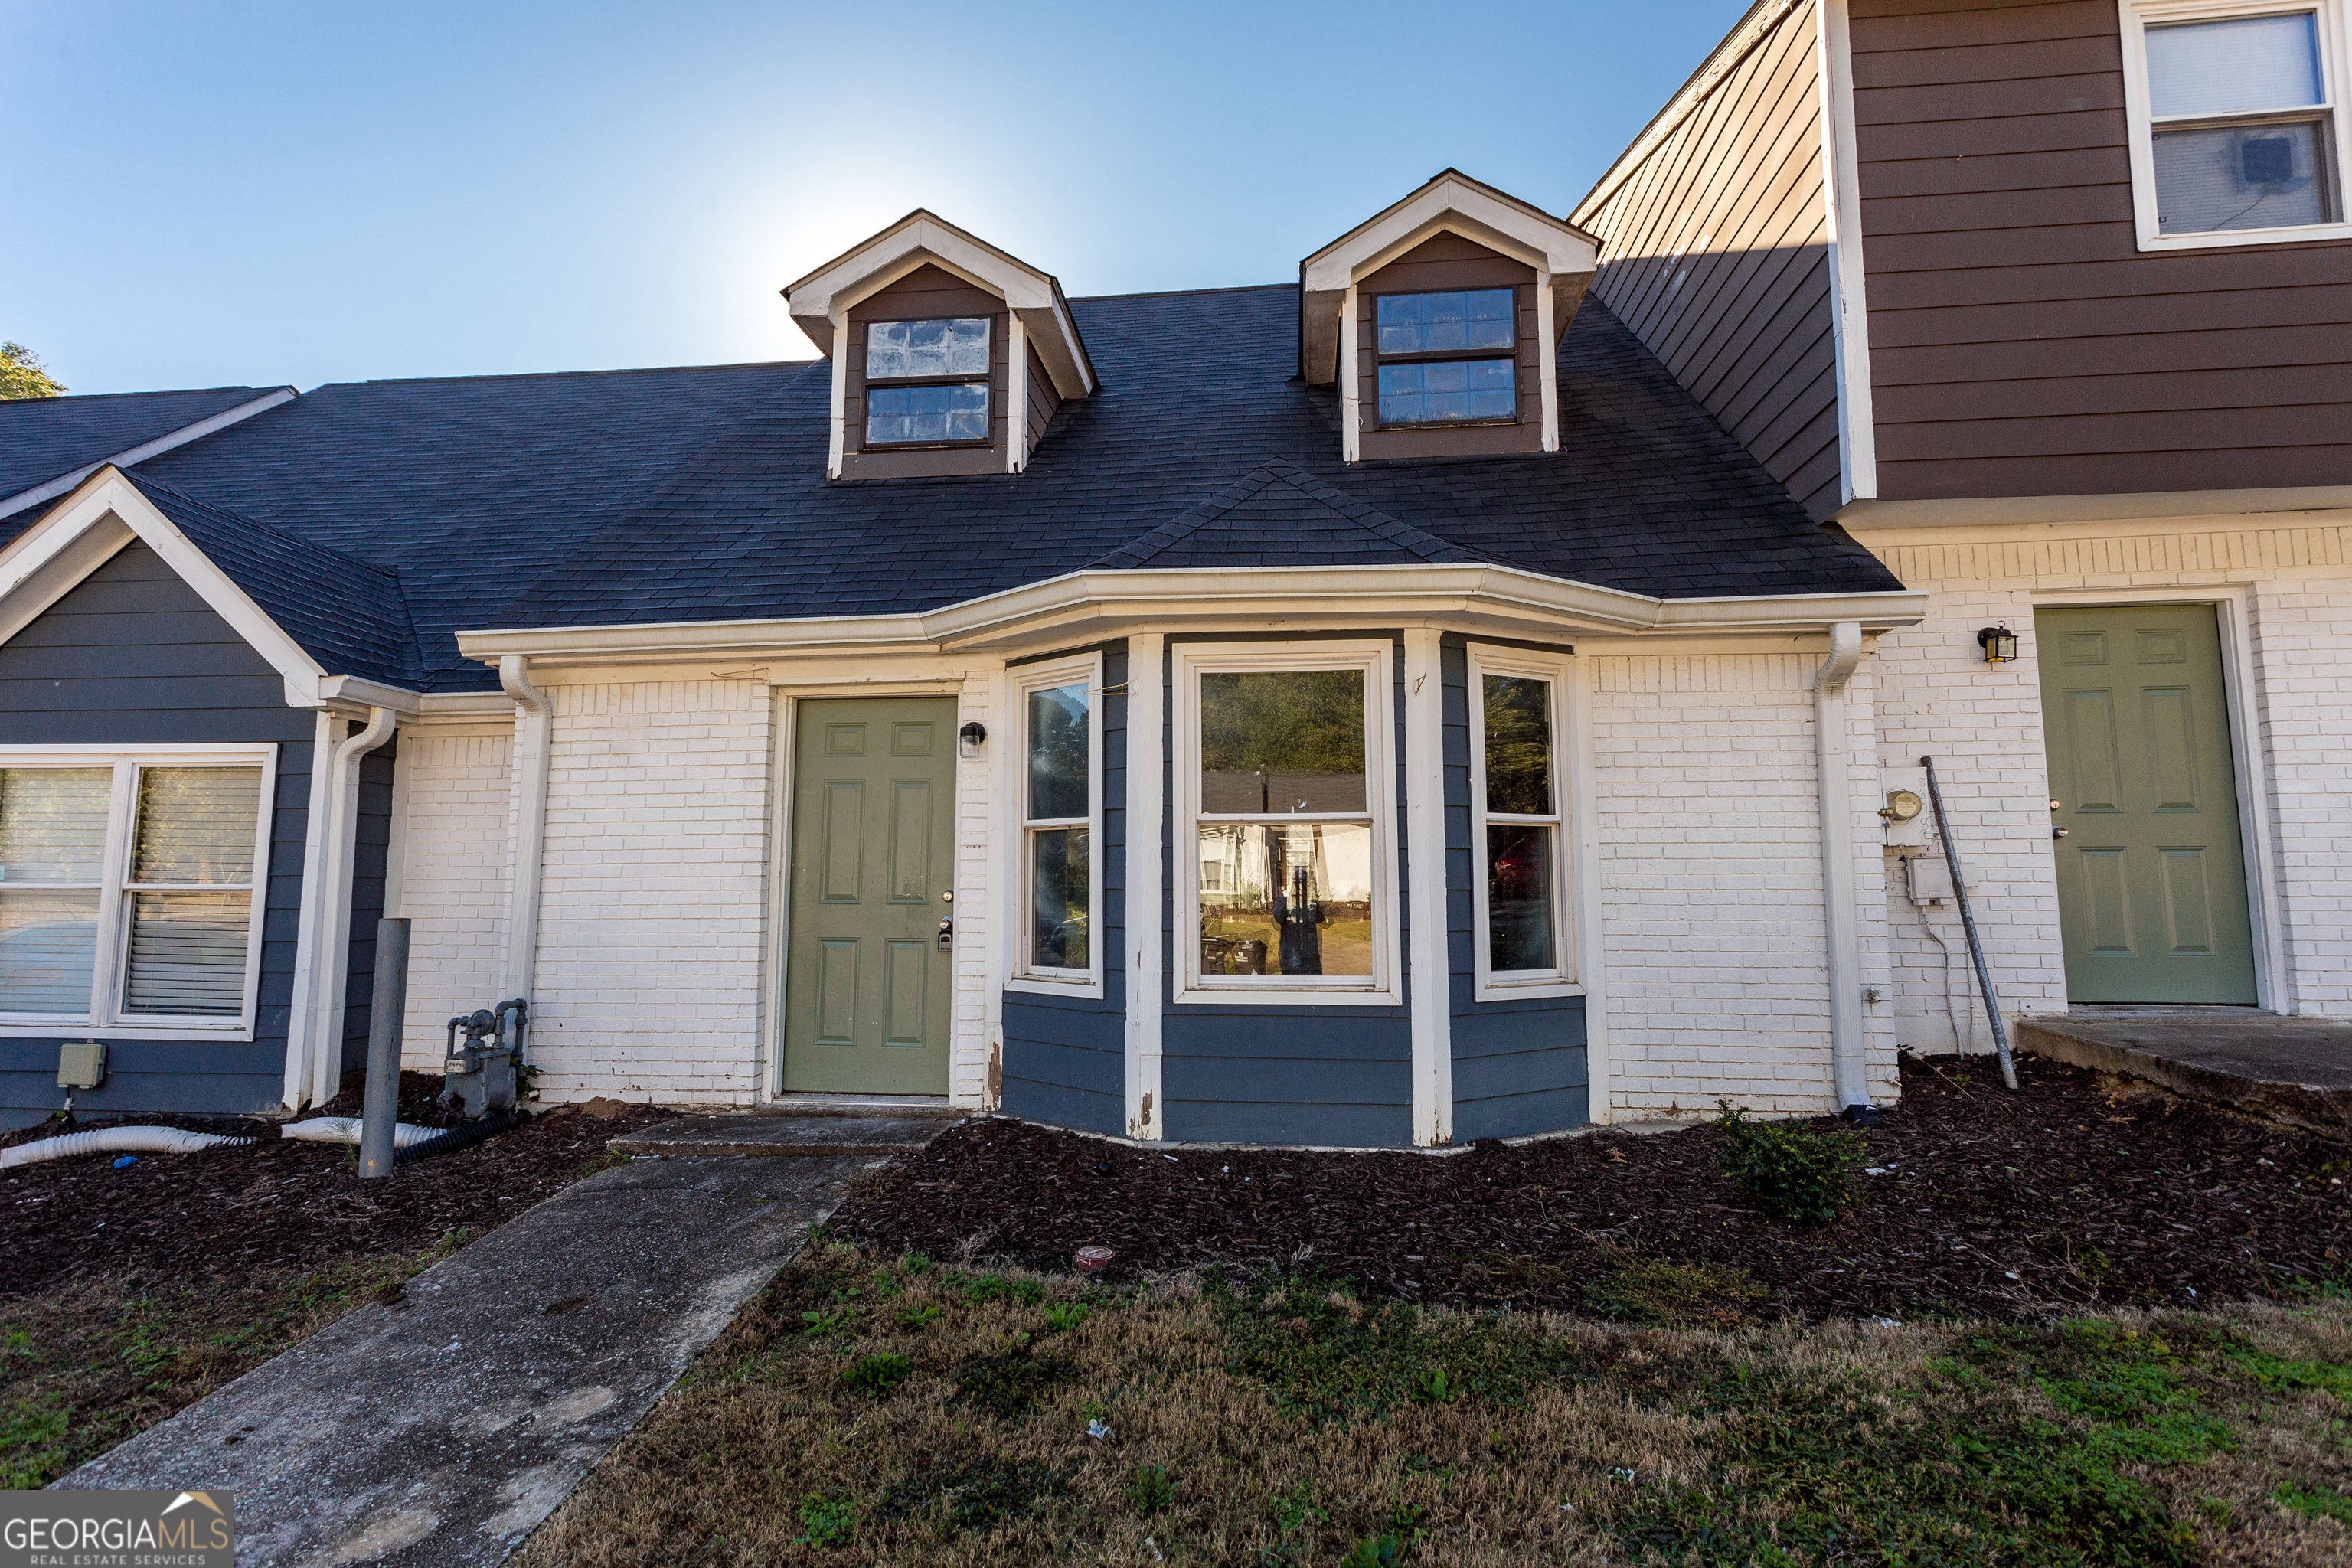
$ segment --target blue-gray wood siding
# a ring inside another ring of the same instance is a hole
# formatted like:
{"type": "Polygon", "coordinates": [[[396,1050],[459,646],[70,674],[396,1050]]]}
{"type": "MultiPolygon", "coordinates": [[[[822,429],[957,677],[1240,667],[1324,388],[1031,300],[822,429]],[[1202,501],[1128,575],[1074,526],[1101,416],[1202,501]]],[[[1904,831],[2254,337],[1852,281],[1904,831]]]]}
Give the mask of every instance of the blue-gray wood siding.
{"type": "MultiPolygon", "coordinates": [[[[1101,897],[1101,926],[1094,934],[1104,974],[1103,996],[1053,995],[1008,989],[1003,994],[1001,1108],[1007,1114],[1114,1134],[1125,1131],[1128,952],[1125,923],[1127,817],[1127,698],[1123,695],[1101,696],[1101,753],[1098,762],[1103,840],[1095,847],[1101,897]]],[[[1112,693],[1123,692],[1129,677],[1127,645],[1122,641],[1103,645],[1103,684],[1112,693]]],[[[1030,940],[1025,925],[1011,934],[1017,943],[1030,940]]]]}
{"type": "Polygon", "coordinates": [[[1449,634],[1441,639],[1447,891],[1454,1142],[1529,1134],[1579,1125],[1589,1120],[1584,1000],[1580,996],[1479,1003],[1475,999],[1474,878],[1484,875],[1484,854],[1473,840],[1468,669],[1465,638],[1449,634]]]}
{"type": "Polygon", "coordinates": [[[373,988],[378,923],[383,914],[388,869],[397,737],[360,759],[346,987],[340,1071],[346,1076],[364,1070],[373,1002],[373,988]]]}
{"type": "MultiPolygon", "coordinates": [[[[256,1036],[252,1042],[110,1040],[106,1084],[74,1095],[78,1113],[243,1111],[275,1109],[280,1102],[297,936],[315,719],[312,713],[286,707],[281,677],[145,545],[134,542],[0,647],[0,746],[80,743],[122,746],[170,742],[277,742],[278,749],[256,1036]]],[[[56,1086],[59,1045],[87,1032],[0,1040],[0,1126],[21,1126],[41,1120],[62,1104],[66,1092],[56,1086]]]]}
{"type": "MultiPolygon", "coordinates": [[[[1174,1005],[1172,998],[1182,942],[1195,933],[1175,931],[1176,877],[1198,875],[1194,849],[1175,850],[1173,645],[1179,642],[1231,641],[1231,637],[1173,637],[1161,674],[1164,701],[1162,819],[1164,966],[1162,1058],[1165,1136],[1171,1140],[1368,1147],[1412,1144],[1412,1045],[1409,989],[1404,1007],[1174,1005]]],[[[1402,847],[1409,782],[1404,768],[1402,634],[1319,633],[1333,639],[1387,635],[1392,642],[1395,776],[1391,831],[1402,847]]],[[[1402,917],[1413,868],[1401,852],[1402,882],[1392,894],[1402,917]]],[[[1409,976],[1412,932],[1406,921],[1399,978],[1409,976]]],[[[1298,634],[1292,637],[1251,640],[1308,640],[1319,634],[1298,634]]]]}

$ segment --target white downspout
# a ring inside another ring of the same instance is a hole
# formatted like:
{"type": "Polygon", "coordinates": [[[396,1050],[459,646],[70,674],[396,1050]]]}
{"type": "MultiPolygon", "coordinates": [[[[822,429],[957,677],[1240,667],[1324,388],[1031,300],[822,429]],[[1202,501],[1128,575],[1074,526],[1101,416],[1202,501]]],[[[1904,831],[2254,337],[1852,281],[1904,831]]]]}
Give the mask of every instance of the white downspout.
{"type": "Polygon", "coordinates": [[[1817,676],[1814,697],[1831,1035],[1834,1085],[1840,1110],[1870,1109],[1866,1072],[1854,864],[1854,837],[1849,768],[1850,736],[1845,689],[1863,656],[1862,633],[1857,622],[1840,622],[1831,627],[1831,650],[1817,676]]]}
{"type": "Polygon", "coordinates": [[[316,1012],[314,1001],[320,960],[320,930],[328,901],[323,896],[331,799],[330,788],[338,718],[321,710],[315,716],[294,976],[289,1011],[281,1103],[288,1111],[299,1110],[310,1098],[311,1082],[310,1058],[316,1012]]]}
{"type": "Polygon", "coordinates": [[[318,873],[316,932],[308,997],[310,1019],[304,1040],[307,1100],[315,1104],[332,1099],[340,1087],[342,1008],[347,987],[351,893],[353,869],[359,758],[381,745],[397,722],[391,710],[374,706],[364,728],[331,747],[323,788],[314,789],[313,800],[324,808],[312,864],[318,873]]]}
{"type": "Polygon", "coordinates": [[[517,704],[513,764],[515,840],[505,970],[500,988],[502,996],[531,997],[538,935],[547,793],[551,762],[551,709],[545,695],[529,680],[526,656],[506,654],[499,662],[500,686],[517,704]]]}

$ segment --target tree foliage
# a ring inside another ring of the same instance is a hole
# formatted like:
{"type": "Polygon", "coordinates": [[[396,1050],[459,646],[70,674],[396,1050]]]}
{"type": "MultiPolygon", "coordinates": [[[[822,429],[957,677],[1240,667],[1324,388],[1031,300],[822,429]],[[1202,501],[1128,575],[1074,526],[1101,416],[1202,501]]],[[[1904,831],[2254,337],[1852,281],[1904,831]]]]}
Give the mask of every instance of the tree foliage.
{"type": "Polygon", "coordinates": [[[66,392],[68,388],[51,377],[42,361],[22,343],[0,341],[0,401],[52,397],[66,392]]]}

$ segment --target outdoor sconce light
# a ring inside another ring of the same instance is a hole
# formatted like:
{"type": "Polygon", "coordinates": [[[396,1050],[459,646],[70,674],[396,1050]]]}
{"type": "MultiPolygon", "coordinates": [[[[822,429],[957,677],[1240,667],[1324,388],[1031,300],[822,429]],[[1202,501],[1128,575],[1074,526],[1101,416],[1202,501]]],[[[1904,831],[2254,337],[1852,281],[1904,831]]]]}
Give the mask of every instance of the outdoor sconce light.
{"type": "Polygon", "coordinates": [[[967,759],[978,758],[988,735],[984,725],[975,720],[963,725],[959,733],[961,755],[967,759]]]}
{"type": "Polygon", "coordinates": [[[1991,664],[2013,661],[2017,656],[2017,636],[2003,623],[1999,626],[1981,628],[1976,635],[1976,640],[1983,649],[1985,662],[1991,664]]]}

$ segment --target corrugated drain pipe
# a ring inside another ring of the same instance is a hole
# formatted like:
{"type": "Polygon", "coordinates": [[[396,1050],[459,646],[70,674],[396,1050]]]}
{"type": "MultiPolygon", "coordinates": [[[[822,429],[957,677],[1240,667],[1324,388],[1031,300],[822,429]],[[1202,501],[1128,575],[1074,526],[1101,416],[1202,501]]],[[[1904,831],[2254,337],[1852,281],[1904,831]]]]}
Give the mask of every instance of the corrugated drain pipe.
{"type": "Polygon", "coordinates": [[[1830,654],[1817,674],[1814,697],[1827,954],[1827,977],[1834,1086],[1838,1101],[1850,1120],[1864,1123],[1877,1119],[1867,1084],[1854,866],[1855,847],[1850,773],[1851,739],[1845,690],[1864,654],[1859,623],[1843,622],[1832,626],[1830,654]]]}

